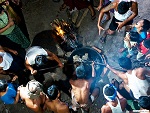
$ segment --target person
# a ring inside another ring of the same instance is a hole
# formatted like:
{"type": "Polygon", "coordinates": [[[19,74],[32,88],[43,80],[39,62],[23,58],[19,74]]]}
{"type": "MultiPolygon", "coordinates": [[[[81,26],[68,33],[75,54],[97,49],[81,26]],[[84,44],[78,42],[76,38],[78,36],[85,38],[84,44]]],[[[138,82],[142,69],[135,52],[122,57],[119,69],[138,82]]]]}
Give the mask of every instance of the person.
{"type": "Polygon", "coordinates": [[[130,94],[131,97],[135,100],[139,99],[140,96],[147,96],[148,94],[150,85],[148,81],[146,76],[150,76],[150,70],[143,68],[138,68],[132,69],[132,63],[130,58],[126,57],[120,57],[118,61],[120,66],[127,71],[125,72],[123,72],[113,69],[110,65],[106,64],[106,67],[109,69],[115,74],[122,79],[127,87],[126,89],[130,94]],[[133,81],[134,79],[134,83],[133,81]]]}
{"type": "MultiPolygon", "coordinates": [[[[99,4],[96,9],[99,11],[101,11],[101,9],[107,6],[112,2],[115,0],[100,0],[99,3],[99,4]]],[[[105,12],[106,16],[107,17],[103,20],[105,21],[100,22],[102,23],[106,23],[105,22],[110,20],[111,18],[109,10],[108,12],[105,12]]]]}
{"type": "MultiPolygon", "coordinates": [[[[98,96],[99,94],[99,88],[95,85],[94,78],[95,77],[93,77],[86,79],[85,70],[83,66],[81,65],[79,65],[76,69],[76,79],[75,77],[70,79],[69,81],[71,85],[72,89],[71,90],[72,106],[72,109],[75,111],[77,111],[78,108],[82,108],[81,110],[85,111],[86,112],[88,111],[90,106],[98,96]],[[94,88],[92,90],[91,87],[92,89],[92,84],[94,84],[94,88]]],[[[94,76],[93,74],[92,76],[94,76]]]]}
{"type": "Polygon", "coordinates": [[[18,76],[19,84],[26,84],[28,81],[28,76],[27,78],[26,74],[24,70],[25,68],[24,64],[24,60],[17,55],[18,54],[17,51],[4,47],[0,46],[0,73],[6,75],[6,74],[11,75],[16,75],[18,76]]]}
{"type": "Polygon", "coordinates": [[[23,86],[17,87],[17,84],[15,84],[11,82],[10,83],[5,80],[0,80],[0,98],[4,103],[5,104],[17,104],[19,102],[20,98],[20,87],[21,87],[23,86]]]}
{"type": "Polygon", "coordinates": [[[101,111],[101,113],[124,113],[127,103],[126,99],[121,95],[117,92],[117,88],[112,84],[106,84],[103,88],[103,94],[107,101],[107,102],[106,104],[102,106],[101,111]]]}
{"type": "Polygon", "coordinates": [[[25,102],[26,106],[30,109],[36,113],[44,113],[45,108],[46,109],[44,105],[45,105],[45,101],[48,99],[46,95],[43,91],[42,84],[35,80],[32,80],[28,82],[25,87],[21,87],[20,90],[20,96],[23,102],[25,102]]]}
{"type": "Polygon", "coordinates": [[[65,2],[61,5],[60,10],[62,10],[66,8],[66,6],[69,6],[70,13],[71,12],[76,9],[76,10],[80,10],[86,8],[88,8],[90,10],[91,14],[91,18],[93,21],[96,17],[96,14],[93,7],[90,2],[91,1],[85,0],[62,0],[65,2]]]}
{"type": "Polygon", "coordinates": [[[124,46],[125,48],[121,48],[120,51],[121,52],[123,52],[125,49],[126,48],[127,48],[130,56],[131,56],[133,55],[132,46],[134,47],[141,43],[143,40],[148,39],[148,34],[147,36],[148,32],[147,34],[149,27],[150,29],[149,25],[150,27],[150,23],[147,19],[143,19],[137,22],[137,23],[130,26],[131,27],[129,33],[127,31],[126,36],[124,39],[124,46]],[[131,38],[129,37],[130,35],[131,37],[131,38]]]}
{"type": "Polygon", "coordinates": [[[12,18],[13,18],[15,22],[21,30],[25,36],[26,36],[28,40],[30,40],[29,37],[29,36],[25,22],[25,21],[22,11],[22,4],[21,0],[1,0],[0,3],[0,5],[1,3],[3,7],[4,5],[4,7],[8,12],[12,18]]]}
{"type": "Polygon", "coordinates": [[[132,24],[133,20],[138,14],[138,6],[136,0],[132,0],[129,2],[128,2],[121,0],[117,1],[119,0],[115,1],[110,4],[106,7],[103,8],[100,12],[97,25],[98,26],[99,34],[100,35],[101,30],[104,30],[104,28],[100,26],[101,21],[103,17],[104,13],[110,11],[112,9],[114,9],[114,15],[112,20],[109,26],[109,29],[105,31],[103,36],[100,39],[100,40],[103,44],[105,41],[105,39],[108,33],[109,35],[113,34],[116,30],[120,31],[123,26],[130,25],[132,24]]]}
{"type": "Polygon", "coordinates": [[[140,108],[141,106],[141,111],[144,111],[145,113],[149,113],[150,107],[150,97],[148,96],[143,96],[139,97],[138,101],[140,108]]]}
{"type": "Polygon", "coordinates": [[[69,108],[66,103],[62,102],[59,98],[60,96],[60,92],[57,87],[56,85],[51,85],[47,90],[47,95],[49,98],[50,99],[45,102],[47,108],[49,108],[49,110],[53,111],[55,113],[70,113],[69,110],[69,108]]]}
{"type": "Polygon", "coordinates": [[[15,44],[19,44],[22,48],[26,49],[25,48],[29,47],[30,43],[30,42],[25,36],[20,29],[14,22],[12,18],[10,16],[8,12],[4,10],[4,9],[1,5],[0,7],[0,21],[1,19],[0,24],[0,35],[5,36],[11,40],[11,41],[17,43],[15,44]]]}
{"type": "Polygon", "coordinates": [[[57,56],[53,53],[39,46],[34,46],[32,47],[31,47],[27,50],[25,58],[25,65],[28,70],[30,70],[31,74],[34,75],[37,73],[37,70],[33,68],[33,65],[37,65],[36,64],[40,66],[41,65],[49,61],[50,60],[55,60],[58,64],[58,65],[61,69],[63,66],[62,62],[61,62],[57,56]],[[41,64],[38,64],[35,62],[37,58],[39,58],[39,62],[37,63],[40,63],[40,59],[43,59],[43,61],[41,61],[41,64]]]}

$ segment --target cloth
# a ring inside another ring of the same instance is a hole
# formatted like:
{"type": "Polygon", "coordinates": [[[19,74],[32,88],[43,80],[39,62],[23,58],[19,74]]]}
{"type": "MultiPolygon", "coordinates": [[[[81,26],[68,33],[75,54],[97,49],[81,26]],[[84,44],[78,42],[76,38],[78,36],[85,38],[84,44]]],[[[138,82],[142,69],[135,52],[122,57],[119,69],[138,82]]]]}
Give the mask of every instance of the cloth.
{"type": "Polygon", "coordinates": [[[111,109],[112,111],[112,113],[124,113],[121,108],[121,106],[120,102],[118,98],[116,98],[118,103],[116,107],[112,106],[109,102],[107,103],[111,109]]]}
{"type": "MultiPolygon", "coordinates": [[[[139,33],[140,37],[138,44],[139,42],[140,44],[143,40],[147,38],[147,31],[143,31],[143,30],[139,33]]],[[[130,30],[136,32],[137,32],[137,28],[135,27],[134,27],[130,30]]]]}
{"type": "Polygon", "coordinates": [[[148,89],[150,86],[149,82],[145,79],[146,80],[142,80],[136,77],[135,70],[133,70],[131,74],[126,73],[126,75],[128,79],[128,86],[131,90],[133,93],[134,98],[138,99],[140,96],[147,96],[147,93],[148,89]],[[134,79],[134,83],[133,81],[134,79]]]}
{"type": "Polygon", "coordinates": [[[12,41],[20,45],[21,45],[22,48],[28,48],[30,44],[30,42],[25,36],[17,25],[15,25],[15,27],[11,33],[6,35],[6,37],[10,39],[12,41]]]}
{"type": "Polygon", "coordinates": [[[48,55],[48,52],[47,54],[46,49],[45,51],[42,47],[38,46],[34,46],[30,48],[29,48],[26,53],[25,59],[28,60],[28,61],[30,65],[34,65],[35,63],[35,59],[37,55],[48,55]]]}
{"type": "MultiPolygon", "coordinates": [[[[117,29],[118,25],[116,22],[123,22],[117,19],[113,16],[113,18],[109,26],[109,27],[110,30],[115,31],[117,29]]],[[[130,21],[123,26],[130,25],[133,23],[133,20],[130,21]]]]}
{"type": "Polygon", "coordinates": [[[12,83],[8,83],[8,89],[5,95],[4,95],[0,97],[2,101],[6,104],[13,104],[15,102],[15,98],[17,94],[17,92],[13,84],[12,83]]]}
{"type": "Polygon", "coordinates": [[[13,57],[8,53],[4,52],[0,52],[0,56],[2,56],[3,60],[1,64],[0,62],[0,67],[4,68],[2,69],[4,70],[8,70],[10,67],[12,63],[13,59],[13,57]]]}
{"type": "MultiPolygon", "coordinates": [[[[8,17],[5,11],[1,16],[0,14],[0,28],[5,28],[3,27],[7,26],[8,22],[9,22],[8,17]]],[[[14,25],[10,27],[2,33],[0,35],[5,35],[9,34],[14,30],[15,26],[16,25],[14,25]]]]}

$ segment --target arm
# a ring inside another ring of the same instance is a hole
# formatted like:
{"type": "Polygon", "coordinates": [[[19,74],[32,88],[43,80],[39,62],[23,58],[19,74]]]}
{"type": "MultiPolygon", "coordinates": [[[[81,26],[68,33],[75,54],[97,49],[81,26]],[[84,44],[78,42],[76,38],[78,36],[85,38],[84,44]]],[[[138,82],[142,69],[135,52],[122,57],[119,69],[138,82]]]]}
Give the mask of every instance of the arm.
{"type": "Polygon", "coordinates": [[[118,71],[114,69],[110,66],[108,64],[105,66],[109,69],[120,78],[123,80],[125,80],[124,73],[125,72],[118,71]]]}
{"type": "Polygon", "coordinates": [[[117,2],[113,2],[115,3],[112,3],[102,9],[100,12],[98,20],[98,24],[97,25],[99,30],[99,34],[100,36],[100,31],[103,30],[104,30],[100,25],[101,21],[103,17],[104,13],[110,11],[110,10],[115,8],[117,6],[117,2]]]}
{"type": "Polygon", "coordinates": [[[12,19],[7,12],[8,16],[9,23],[8,21],[8,23],[5,27],[0,29],[0,34],[7,30],[9,28],[14,25],[14,21],[12,19]]]}
{"type": "Polygon", "coordinates": [[[57,56],[53,53],[47,50],[46,50],[48,54],[48,58],[49,60],[53,60],[57,61],[59,66],[62,67],[63,67],[63,64],[62,63],[57,56]]]}
{"type": "Polygon", "coordinates": [[[20,88],[24,86],[22,85],[18,87],[17,90],[17,94],[15,98],[14,104],[17,104],[20,98],[20,88]]]}
{"type": "Polygon", "coordinates": [[[0,46],[0,49],[6,51],[10,52],[16,55],[19,53],[15,50],[13,50],[9,48],[0,46]]]}
{"type": "Polygon", "coordinates": [[[99,6],[97,8],[98,12],[102,7],[104,2],[104,0],[100,0],[99,2],[99,6]]]}
{"type": "Polygon", "coordinates": [[[92,64],[92,77],[93,77],[97,76],[95,74],[94,63],[93,61],[92,64]]]}
{"type": "Polygon", "coordinates": [[[29,70],[30,70],[32,75],[35,75],[37,72],[37,70],[34,70],[30,64],[29,65],[27,58],[25,61],[25,67],[29,70]]]}

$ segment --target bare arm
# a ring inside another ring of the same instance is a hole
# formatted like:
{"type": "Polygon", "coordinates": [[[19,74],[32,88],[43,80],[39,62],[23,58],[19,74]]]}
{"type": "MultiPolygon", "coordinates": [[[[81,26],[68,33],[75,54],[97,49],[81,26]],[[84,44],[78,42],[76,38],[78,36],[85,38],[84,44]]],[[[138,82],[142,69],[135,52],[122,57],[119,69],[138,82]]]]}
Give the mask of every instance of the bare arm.
{"type": "Polygon", "coordinates": [[[57,56],[53,53],[47,50],[48,55],[49,57],[48,58],[49,60],[53,60],[57,61],[59,66],[62,67],[63,67],[63,64],[62,63],[57,56]]]}
{"type": "MultiPolygon", "coordinates": [[[[0,33],[2,33],[15,24],[14,23],[14,22],[8,13],[6,14],[8,14],[8,18],[9,22],[8,23],[5,27],[0,29],[0,33]]],[[[5,13],[5,12],[4,11],[4,13],[5,13]]]]}
{"type": "Polygon", "coordinates": [[[115,74],[123,80],[125,80],[125,75],[124,77],[125,73],[124,72],[118,71],[114,69],[110,66],[108,64],[105,66],[109,69],[115,74]]]}
{"type": "Polygon", "coordinates": [[[101,21],[103,17],[104,13],[110,11],[110,10],[115,8],[117,5],[117,3],[115,2],[113,3],[112,3],[102,9],[100,12],[97,25],[99,30],[99,34],[100,36],[100,31],[103,30],[104,30],[100,25],[101,21]]]}
{"type": "Polygon", "coordinates": [[[0,46],[0,50],[2,50],[10,52],[16,55],[19,53],[15,50],[10,49],[10,48],[0,46]]]}
{"type": "Polygon", "coordinates": [[[29,70],[30,70],[32,75],[34,75],[38,72],[37,71],[36,69],[35,71],[29,63],[27,59],[25,61],[25,67],[29,70]]]}

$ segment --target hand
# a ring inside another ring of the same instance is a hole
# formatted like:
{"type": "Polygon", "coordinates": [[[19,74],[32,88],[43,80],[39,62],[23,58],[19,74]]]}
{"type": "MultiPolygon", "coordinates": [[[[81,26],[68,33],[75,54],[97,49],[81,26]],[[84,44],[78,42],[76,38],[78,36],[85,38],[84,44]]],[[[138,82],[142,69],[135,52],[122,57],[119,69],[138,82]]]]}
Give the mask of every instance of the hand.
{"type": "Polygon", "coordinates": [[[17,89],[17,91],[21,91],[20,90],[23,86],[24,85],[20,85],[17,89]]]}
{"type": "Polygon", "coordinates": [[[120,31],[124,25],[123,22],[115,22],[119,25],[118,26],[116,30],[119,32],[120,32],[120,31]]]}
{"type": "Polygon", "coordinates": [[[104,28],[99,25],[98,24],[99,34],[100,36],[101,30],[106,30],[104,28]]]}
{"type": "Polygon", "coordinates": [[[38,74],[37,73],[37,70],[31,70],[31,74],[34,75],[38,74]]]}
{"type": "Polygon", "coordinates": [[[16,74],[12,79],[11,81],[13,82],[17,80],[15,79],[18,79],[18,76],[16,74]]]}
{"type": "Polygon", "coordinates": [[[146,55],[145,59],[150,59],[150,54],[149,54],[147,55],[146,55]]]}
{"type": "Polygon", "coordinates": [[[100,4],[96,9],[99,11],[103,8],[102,7],[100,4]]]}
{"type": "Polygon", "coordinates": [[[10,20],[8,24],[10,27],[14,25],[14,21],[12,20],[10,20]]]}
{"type": "Polygon", "coordinates": [[[58,64],[60,68],[63,68],[63,64],[61,63],[58,64]]]}
{"type": "Polygon", "coordinates": [[[18,52],[16,50],[12,50],[12,53],[16,55],[18,55],[18,52]]]}

